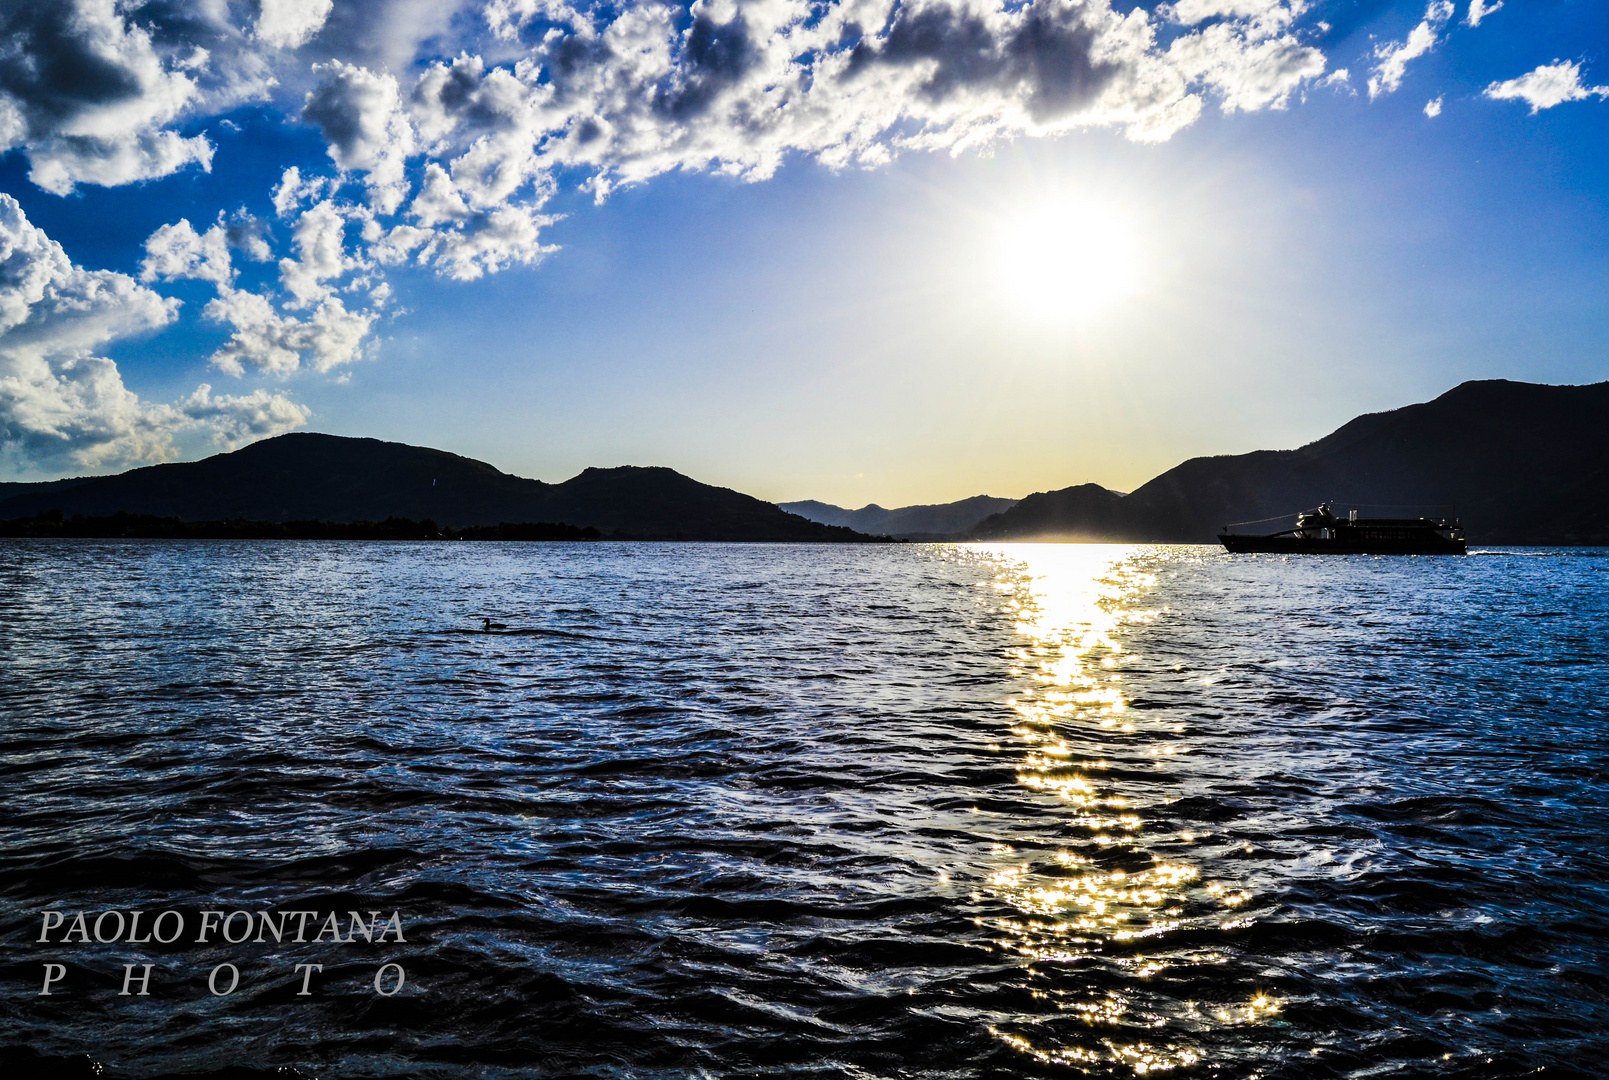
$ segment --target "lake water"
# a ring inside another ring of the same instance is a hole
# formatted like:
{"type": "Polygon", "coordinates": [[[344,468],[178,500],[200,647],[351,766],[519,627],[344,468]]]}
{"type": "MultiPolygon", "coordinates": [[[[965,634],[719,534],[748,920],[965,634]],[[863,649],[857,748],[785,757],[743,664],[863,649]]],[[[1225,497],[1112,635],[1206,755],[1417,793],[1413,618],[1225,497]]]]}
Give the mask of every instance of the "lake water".
{"type": "Polygon", "coordinates": [[[0,541],[0,1058],[17,1075],[167,1075],[370,1077],[997,1076],[1422,1077],[1603,1076],[1609,1056],[1609,705],[1609,552],[1480,552],[1464,558],[1231,558],[1211,548],[1050,545],[800,546],[0,541]],[[78,912],[105,938],[133,910],[185,920],[173,944],[62,940],[78,912]],[[196,941],[205,912],[240,913],[256,937],[196,941]],[[252,923],[261,912],[314,911],[301,944],[252,923]],[[326,912],[339,912],[341,941],[311,938],[326,912]],[[119,993],[149,963],[147,994],[119,993]],[[40,944],[49,909],[63,922],[40,944]]]}

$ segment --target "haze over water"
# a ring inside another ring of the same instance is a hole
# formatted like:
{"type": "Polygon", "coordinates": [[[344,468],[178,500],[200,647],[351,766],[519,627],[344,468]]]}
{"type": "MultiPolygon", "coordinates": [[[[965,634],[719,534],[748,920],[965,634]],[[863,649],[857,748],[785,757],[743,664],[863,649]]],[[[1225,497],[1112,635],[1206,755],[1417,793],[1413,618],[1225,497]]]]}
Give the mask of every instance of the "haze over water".
{"type": "Polygon", "coordinates": [[[1483,552],[1464,558],[1232,558],[1210,548],[1076,545],[750,546],[746,545],[25,542],[0,543],[0,997],[0,1047],[95,1058],[117,1076],[290,1065],[321,1077],[578,1075],[940,1077],[1045,1075],[1249,1077],[1598,1075],[1609,1049],[1607,711],[1609,553],[1483,552]],[[406,944],[63,945],[35,943],[43,910],[399,910],[406,944]],[[118,997],[124,963],[156,963],[151,997],[118,997]],[[384,961],[407,969],[403,991],[381,999],[369,982],[384,961]],[[212,997],[206,972],[225,961],[240,967],[239,990],[212,997]],[[43,963],[71,966],[61,993],[37,997],[43,963]],[[312,996],[295,996],[302,962],[325,964],[312,996]]]}

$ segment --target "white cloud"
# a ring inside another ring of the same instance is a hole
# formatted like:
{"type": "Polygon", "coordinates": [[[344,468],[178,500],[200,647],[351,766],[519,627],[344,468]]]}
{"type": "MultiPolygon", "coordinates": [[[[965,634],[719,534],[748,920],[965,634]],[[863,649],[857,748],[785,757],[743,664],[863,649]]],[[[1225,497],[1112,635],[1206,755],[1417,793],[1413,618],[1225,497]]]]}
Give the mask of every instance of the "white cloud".
{"type": "Polygon", "coordinates": [[[577,19],[579,13],[564,0],[490,0],[482,15],[495,36],[506,41],[517,40],[519,33],[534,18],[541,15],[555,22],[570,22],[577,19]]]}
{"type": "Polygon", "coordinates": [[[1168,55],[1188,77],[1201,81],[1219,92],[1223,112],[1285,107],[1291,94],[1304,82],[1322,76],[1326,63],[1323,54],[1317,49],[1301,45],[1293,36],[1287,34],[1256,41],[1248,39],[1229,25],[1221,23],[1174,41],[1168,55]]]}
{"type": "Polygon", "coordinates": [[[428,163],[420,192],[409,207],[409,215],[419,224],[394,226],[388,233],[375,224],[370,226],[371,249],[377,261],[392,265],[410,261],[422,266],[433,265],[443,274],[458,280],[471,280],[513,265],[533,265],[557,248],[540,243],[540,230],[557,219],[528,204],[494,205],[493,209],[472,209],[441,165],[428,163]]]}
{"type": "Polygon", "coordinates": [[[112,339],[163,328],[174,319],[179,302],[162,297],[122,273],[86,270],[72,263],[57,243],[28,221],[16,200],[0,193],[0,450],[23,459],[28,466],[94,468],[146,463],[175,457],[174,436],[200,428],[226,443],[251,437],[252,432],[276,433],[305,422],[307,411],[283,398],[259,392],[244,397],[211,399],[201,391],[175,406],[145,402],[125,386],[115,361],[90,351],[112,339]]]}
{"type": "Polygon", "coordinates": [[[1530,114],[1567,102],[1581,100],[1595,96],[1600,98],[1609,97],[1609,86],[1583,86],[1579,65],[1573,62],[1557,60],[1551,65],[1542,65],[1526,75],[1510,80],[1490,84],[1483,93],[1486,97],[1502,100],[1523,100],[1531,106],[1530,114]]]}
{"type": "Polygon", "coordinates": [[[222,210],[219,214],[218,225],[223,228],[229,247],[243,251],[253,261],[266,262],[272,258],[272,250],[266,238],[268,227],[267,223],[251,214],[242,207],[226,219],[222,210]]]}
{"type": "Polygon", "coordinates": [[[409,214],[425,228],[432,228],[440,224],[462,222],[470,216],[470,211],[464,199],[445,170],[437,162],[430,162],[426,166],[420,191],[409,208],[409,214]]]}
{"type": "Polygon", "coordinates": [[[1429,118],[1433,118],[1437,117],[1441,114],[1443,107],[1443,97],[1440,96],[1427,102],[1423,110],[1425,115],[1429,118]]]}
{"type": "Polygon", "coordinates": [[[1499,0],[1495,3],[1489,5],[1483,0],[1470,0],[1465,23],[1472,28],[1478,27],[1483,19],[1501,9],[1504,5],[1503,0],[1499,0]]]}
{"type": "Polygon", "coordinates": [[[183,138],[171,131],[142,131],[124,136],[99,137],[59,135],[30,146],[30,180],[45,190],[61,195],[70,194],[78,183],[114,186],[165,176],[194,162],[209,172],[214,149],[204,136],[183,138]]]}
{"type": "Polygon", "coordinates": [[[292,296],[291,307],[304,307],[328,297],[332,291],[325,281],[338,277],[357,266],[357,262],[345,255],[345,237],[346,219],[331,200],[325,199],[301,214],[293,230],[293,244],[300,258],[282,258],[279,264],[281,283],[292,296]]]}
{"type": "Polygon", "coordinates": [[[302,177],[300,169],[295,165],[284,170],[280,181],[272,190],[272,200],[277,216],[282,219],[288,219],[299,209],[302,203],[319,200],[333,194],[340,185],[334,177],[302,177]]]}
{"type": "Polygon", "coordinates": [[[306,95],[302,116],[319,127],[327,142],[329,155],[342,171],[363,171],[373,207],[382,214],[393,213],[407,195],[406,160],[414,151],[414,135],[411,121],[402,109],[396,77],[335,60],[312,67],[323,81],[306,95]]]}
{"type": "Polygon", "coordinates": [[[452,225],[433,228],[399,225],[376,238],[372,249],[378,261],[392,266],[410,261],[422,266],[435,266],[440,273],[458,280],[472,280],[514,265],[533,265],[557,248],[540,243],[540,229],[556,220],[528,206],[509,205],[490,211],[475,212],[452,225]]]}
{"type": "Polygon", "coordinates": [[[89,469],[149,463],[173,457],[173,435],[181,425],[169,407],[144,403],[124,385],[116,364],[110,359],[89,355],[46,358],[9,356],[0,346],[0,450],[32,467],[89,469]]]}
{"type": "MultiPolygon", "coordinates": [[[[463,54],[451,63],[437,63],[425,71],[414,88],[410,103],[421,135],[433,156],[451,160],[451,197],[481,208],[501,205],[540,171],[537,145],[571,122],[565,111],[552,108],[552,89],[524,82],[511,70],[500,68],[487,69],[482,57],[463,54]]],[[[436,177],[437,196],[446,192],[436,177]]],[[[422,205],[416,201],[413,213],[419,215],[422,205]]],[[[527,80],[535,73],[527,69],[527,80]]]]}
{"type": "Polygon", "coordinates": [[[283,219],[289,217],[292,212],[297,209],[304,195],[302,181],[299,167],[292,166],[283,171],[280,183],[272,190],[272,201],[277,215],[283,219]]]}
{"type": "Polygon", "coordinates": [[[162,226],[149,237],[145,244],[146,256],[141,265],[141,281],[150,282],[159,279],[167,281],[188,278],[210,281],[219,286],[228,285],[234,277],[226,229],[216,224],[204,234],[198,234],[187,218],[176,223],[162,226]]]}
{"type": "Polygon", "coordinates": [[[539,230],[553,220],[524,207],[506,206],[474,217],[459,228],[437,233],[439,246],[431,260],[449,276],[459,280],[470,280],[512,265],[532,265],[555,248],[540,245],[539,230]]]}
{"type": "Polygon", "coordinates": [[[82,352],[112,339],[167,325],[175,316],[179,305],[138,284],[132,277],[109,271],[89,271],[72,264],[61,246],[28,221],[19,204],[9,195],[0,193],[0,349],[11,355],[45,357],[82,352]]]}
{"type": "Polygon", "coordinates": [[[1389,42],[1376,48],[1375,56],[1379,63],[1367,83],[1371,100],[1382,94],[1395,92],[1400,86],[1409,62],[1428,53],[1434,48],[1441,28],[1452,18],[1455,9],[1451,0],[1432,0],[1423,17],[1402,43],[1389,42]]]}
{"type": "Polygon", "coordinates": [[[295,48],[304,44],[324,26],[333,6],[332,0],[262,0],[255,33],[258,39],[275,48],[295,48]]]}
{"type": "Polygon", "coordinates": [[[176,409],[189,419],[203,423],[212,430],[213,442],[228,449],[290,431],[305,425],[311,417],[311,410],[280,395],[260,389],[244,395],[213,395],[210,384],[202,383],[192,395],[177,404],[176,409]]]}
{"type": "Polygon", "coordinates": [[[407,211],[415,223],[383,232],[389,257],[420,252],[456,275],[494,261],[443,257],[485,243],[515,220],[470,225],[474,212],[514,206],[528,222],[553,189],[555,175],[573,169],[600,199],[618,184],[641,182],[668,171],[709,169],[757,181],[771,176],[790,152],[814,156],[833,167],[880,164],[904,148],[959,151],[1019,135],[1040,135],[1093,126],[1116,126],[1136,140],[1164,140],[1198,116],[1202,101],[1193,84],[1214,93],[1227,111],[1283,107],[1300,85],[1323,74],[1324,56],[1286,31],[1306,7],[1302,0],[1184,0],[1164,13],[1184,25],[1220,20],[1179,36],[1165,52],[1157,47],[1157,25],[1142,8],[1120,16],[1106,0],[1078,4],[1041,0],[1011,6],[971,2],[867,0],[824,5],[793,1],[694,3],[689,24],[676,7],[656,3],[578,8],[558,0],[496,0],[484,12],[489,28],[512,47],[533,23],[548,26],[527,51],[499,67],[470,52],[431,65],[418,80],[408,103],[426,160],[423,186],[407,211]]]}
{"type": "Polygon", "coordinates": [[[1178,0],[1164,13],[1182,25],[1194,25],[1212,18],[1230,18],[1244,20],[1269,28],[1284,28],[1305,12],[1308,5],[1302,0],[1178,0]]]}
{"type": "MultiPolygon", "coordinates": [[[[279,260],[280,280],[289,296],[285,308],[314,310],[303,318],[279,310],[269,296],[232,287],[235,276],[230,260],[231,233],[236,247],[268,249],[258,233],[260,223],[246,215],[229,222],[221,212],[218,223],[200,235],[186,219],[160,228],[148,239],[141,277],[147,281],[193,278],[212,282],[219,294],[202,309],[206,319],[233,327],[229,341],[209,358],[212,365],[239,378],[249,369],[280,378],[307,369],[324,374],[361,358],[378,310],[390,300],[390,286],[360,278],[346,288],[367,287],[376,310],[350,311],[335,294],[337,280],[368,265],[346,253],[347,214],[333,201],[325,198],[297,216],[292,242],[299,257],[279,260]]],[[[279,398],[248,395],[213,399],[235,412],[249,407],[267,409],[263,423],[287,421],[298,408],[279,398]]],[[[500,255],[481,251],[457,255],[477,276],[484,271],[471,263],[495,270],[500,255]]],[[[280,187],[294,190],[301,182],[290,169],[280,187]]],[[[501,256],[504,261],[517,255],[518,236],[504,243],[515,251],[501,256]]],[[[204,413],[222,424],[222,412],[204,413]]],[[[441,259],[456,257],[443,246],[441,259]]]]}
{"type": "Polygon", "coordinates": [[[273,376],[288,376],[305,366],[323,374],[363,356],[363,344],[377,315],[370,311],[349,312],[337,296],[323,300],[306,320],[280,314],[266,297],[254,293],[225,289],[203,309],[207,319],[228,323],[235,329],[229,341],[209,359],[221,371],[239,377],[247,367],[273,376]]]}
{"type": "Polygon", "coordinates": [[[113,185],[164,176],[193,163],[209,168],[213,150],[203,135],[184,137],[166,128],[200,97],[197,79],[185,64],[198,56],[192,46],[182,56],[156,47],[151,29],[132,21],[114,0],[60,0],[16,6],[4,23],[6,46],[0,53],[0,151],[23,147],[29,155],[32,182],[56,194],[68,194],[79,183],[113,185]]]}

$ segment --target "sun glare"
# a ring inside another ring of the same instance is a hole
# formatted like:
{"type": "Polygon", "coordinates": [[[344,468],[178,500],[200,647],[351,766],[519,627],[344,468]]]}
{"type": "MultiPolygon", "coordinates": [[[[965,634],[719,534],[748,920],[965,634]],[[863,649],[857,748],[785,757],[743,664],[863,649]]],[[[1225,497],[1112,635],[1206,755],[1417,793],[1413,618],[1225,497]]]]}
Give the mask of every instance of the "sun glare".
{"type": "Polygon", "coordinates": [[[1136,289],[1141,254],[1133,222],[1112,207],[1089,203],[1060,202],[1036,205],[1007,219],[998,235],[995,256],[996,279],[1004,298],[1024,315],[1043,321],[1074,321],[1086,319],[1136,289]]]}

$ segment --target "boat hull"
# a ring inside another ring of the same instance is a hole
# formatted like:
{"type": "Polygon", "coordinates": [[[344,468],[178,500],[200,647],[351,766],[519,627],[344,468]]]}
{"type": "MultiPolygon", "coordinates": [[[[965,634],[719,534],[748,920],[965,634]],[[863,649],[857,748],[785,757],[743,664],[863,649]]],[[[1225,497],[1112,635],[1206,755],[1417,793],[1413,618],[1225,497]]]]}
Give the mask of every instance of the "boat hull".
{"type": "Polygon", "coordinates": [[[1462,555],[1467,553],[1467,542],[1461,538],[1452,539],[1431,533],[1423,537],[1397,540],[1356,539],[1348,537],[1310,538],[1291,536],[1261,536],[1222,534],[1217,538],[1229,553],[1370,555],[1462,555]]]}

